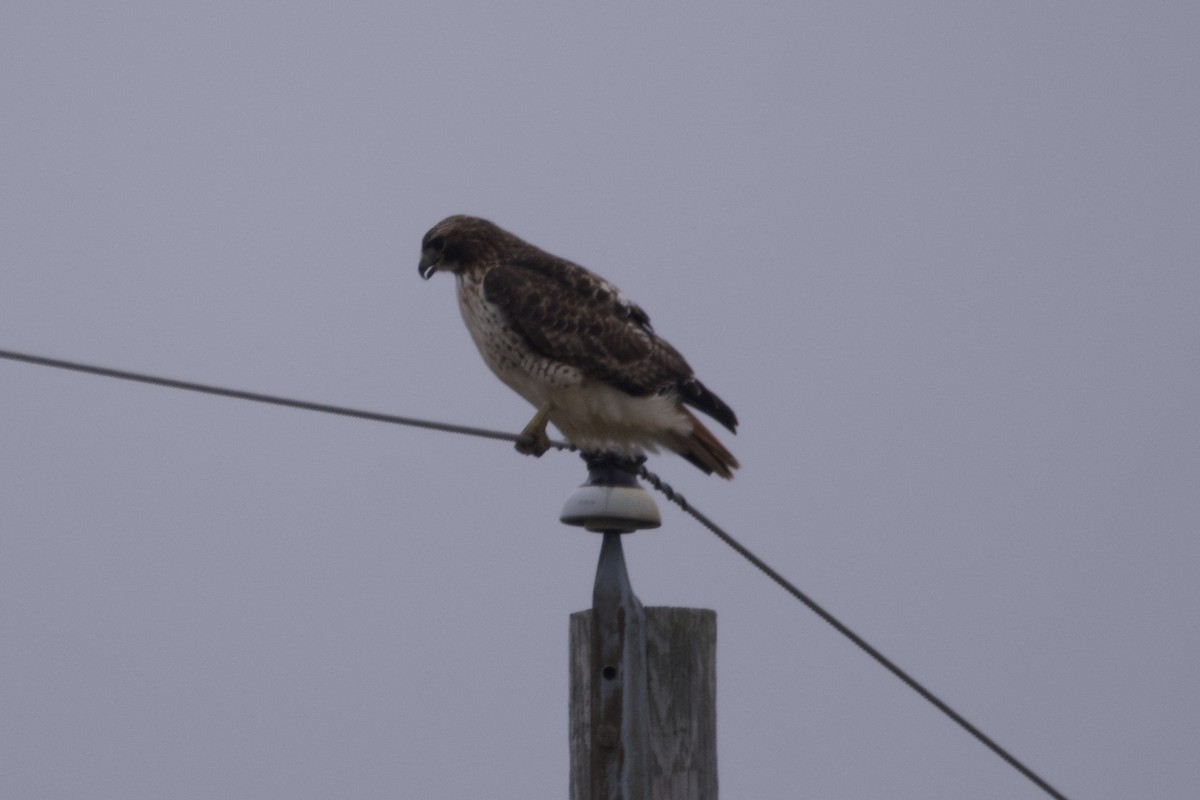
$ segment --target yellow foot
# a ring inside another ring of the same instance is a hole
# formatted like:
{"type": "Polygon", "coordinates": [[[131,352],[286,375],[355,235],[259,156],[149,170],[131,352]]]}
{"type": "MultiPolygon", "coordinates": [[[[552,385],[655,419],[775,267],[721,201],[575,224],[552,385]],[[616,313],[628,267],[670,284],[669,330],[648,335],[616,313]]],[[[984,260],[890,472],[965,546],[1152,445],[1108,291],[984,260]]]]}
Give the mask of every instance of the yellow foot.
{"type": "Polygon", "coordinates": [[[539,410],[523,430],[515,444],[515,449],[522,454],[540,457],[550,448],[550,441],[546,431],[549,408],[545,407],[539,410]]]}
{"type": "Polygon", "coordinates": [[[542,456],[550,447],[549,438],[543,430],[540,436],[533,434],[521,434],[515,444],[515,449],[522,454],[538,457],[542,456]]]}

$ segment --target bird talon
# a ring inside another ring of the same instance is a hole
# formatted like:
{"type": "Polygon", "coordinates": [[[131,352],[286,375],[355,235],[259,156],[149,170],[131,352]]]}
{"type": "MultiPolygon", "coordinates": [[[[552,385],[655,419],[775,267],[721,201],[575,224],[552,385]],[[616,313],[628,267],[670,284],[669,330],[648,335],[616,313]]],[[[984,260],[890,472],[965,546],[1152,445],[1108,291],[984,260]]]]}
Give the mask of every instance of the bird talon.
{"type": "Polygon", "coordinates": [[[518,437],[515,444],[515,449],[522,454],[540,457],[550,448],[550,441],[546,431],[546,426],[549,419],[549,405],[540,408],[518,437]]]}
{"type": "Polygon", "coordinates": [[[550,443],[548,437],[543,430],[539,435],[536,433],[522,433],[516,441],[514,446],[517,451],[525,455],[530,455],[536,457],[540,457],[550,449],[550,443]]]}

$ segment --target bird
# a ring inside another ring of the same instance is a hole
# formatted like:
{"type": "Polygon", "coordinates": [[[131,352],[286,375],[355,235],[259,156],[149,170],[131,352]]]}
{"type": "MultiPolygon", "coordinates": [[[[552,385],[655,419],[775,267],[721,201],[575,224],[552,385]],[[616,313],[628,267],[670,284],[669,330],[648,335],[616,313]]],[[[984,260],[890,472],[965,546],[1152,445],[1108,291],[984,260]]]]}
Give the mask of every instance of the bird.
{"type": "Polygon", "coordinates": [[[438,222],[423,237],[418,271],[423,280],[443,271],[453,274],[461,316],[484,361],[496,376],[534,407],[536,411],[515,442],[518,452],[539,457],[551,447],[546,425],[551,422],[569,442],[586,454],[610,454],[618,458],[644,459],[644,451],[657,452],[660,446],[677,453],[706,473],[730,479],[740,463],[691,410],[701,411],[734,434],[739,423],[733,410],[696,377],[691,367],[674,347],[654,332],[647,313],[606,280],[582,266],[542,250],[486,219],[458,214],[438,222]]]}

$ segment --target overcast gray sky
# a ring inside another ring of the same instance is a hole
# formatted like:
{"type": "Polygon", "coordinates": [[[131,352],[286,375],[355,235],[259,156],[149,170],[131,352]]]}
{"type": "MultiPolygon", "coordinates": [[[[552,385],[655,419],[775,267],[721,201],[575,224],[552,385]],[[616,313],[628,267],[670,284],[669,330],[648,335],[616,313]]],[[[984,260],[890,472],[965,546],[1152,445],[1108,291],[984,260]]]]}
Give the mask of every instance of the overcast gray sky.
{"type": "MultiPolygon", "coordinates": [[[[606,276],[637,301],[743,421],[729,445],[745,466],[731,484],[707,477],[672,455],[650,465],[689,499],[1072,798],[1193,798],[1200,781],[1200,542],[1200,94],[1200,6],[1185,2],[606,4],[603,9],[544,3],[3,3],[0,18],[0,347],[331,403],[518,431],[531,410],[486,370],[464,331],[447,277],[425,283],[416,274],[420,236],[447,213],[476,213],[606,276]]],[[[0,795],[6,798],[550,798],[567,794],[567,614],[588,605],[599,540],[556,522],[563,499],[586,477],[576,456],[521,457],[506,444],[311,414],[0,361],[0,795]]],[[[661,502],[665,526],[627,541],[631,578],[644,603],[717,610],[720,779],[724,798],[1038,798],[1043,794],[675,509],[661,502]]]]}

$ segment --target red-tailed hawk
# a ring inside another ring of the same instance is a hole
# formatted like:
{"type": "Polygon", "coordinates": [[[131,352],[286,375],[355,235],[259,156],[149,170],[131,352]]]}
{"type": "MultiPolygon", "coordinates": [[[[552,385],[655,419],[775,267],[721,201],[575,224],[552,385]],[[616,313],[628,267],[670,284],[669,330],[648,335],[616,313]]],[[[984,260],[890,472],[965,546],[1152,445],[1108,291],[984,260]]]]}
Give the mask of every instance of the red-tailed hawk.
{"type": "Polygon", "coordinates": [[[578,265],[545,252],[488,221],[460,214],[439,222],[423,238],[419,272],[425,280],[440,270],[456,275],[458,302],[464,321],[485,362],[500,379],[538,409],[517,442],[518,451],[539,456],[550,447],[545,425],[551,421],[580,451],[638,456],[643,448],[656,452],[658,444],[676,452],[706,472],[729,479],[739,462],[685,406],[704,412],[734,433],[738,422],[732,409],[697,380],[684,358],[652,330],[646,313],[605,280],[578,265]]]}

